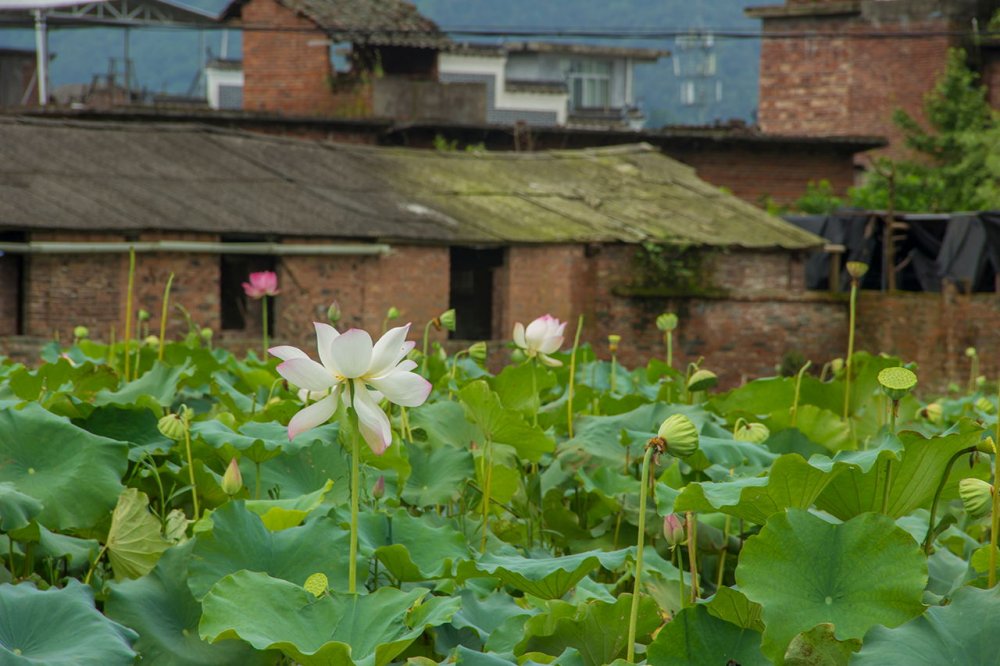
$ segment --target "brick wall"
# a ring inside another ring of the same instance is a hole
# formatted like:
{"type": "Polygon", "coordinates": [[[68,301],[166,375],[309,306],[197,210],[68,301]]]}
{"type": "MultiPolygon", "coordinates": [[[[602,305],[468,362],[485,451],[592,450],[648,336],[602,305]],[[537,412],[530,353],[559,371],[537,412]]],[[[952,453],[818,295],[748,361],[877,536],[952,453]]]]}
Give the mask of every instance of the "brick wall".
{"type": "Polygon", "coordinates": [[[802,32],[819,32],[823,35],[788,38],[764,39],[762,43],[758,121],[764,132],[817,135],[884,135],[892,141],[889,153],[899,155],[903,150],[900,133],[892,121],[893,110],[900,108],[921,119],[923,99],[944,69],[948,47],[954,45],[954,38],[947,35],[932,35],[915,38],[891,38],[892,34],[919,32],[947,32],[955,27],[946,18],[875,24],[859,16],[854,17],[818,15],[764,20],[763,33],[802,32]],[[853,37],[849,34],[878,32],[879,37],[853,37]],[[832,38],[829,33],[845,35],[832,38]]]}

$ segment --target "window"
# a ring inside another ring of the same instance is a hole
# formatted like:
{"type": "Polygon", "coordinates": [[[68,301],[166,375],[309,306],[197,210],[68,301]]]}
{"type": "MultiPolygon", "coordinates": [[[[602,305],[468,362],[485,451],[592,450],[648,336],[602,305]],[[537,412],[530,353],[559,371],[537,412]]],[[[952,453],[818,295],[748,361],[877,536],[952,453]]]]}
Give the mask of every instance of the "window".
{"type": "Polygon", "coordinates": [[[608,109],[610,105],[610,91],[611,65],[610,61],[580,60],[571,62],[569,75],[571,103],[574,108],[595,109],[608,109]]]}
{"type": "MultiPolygon", "coordinates": [[[[0,335],[24,335],[25,309],[25,273],[24,269],[25,259],[21,254],[6,253],[0,252],[0,335]]],[[[17,233],[0,234],[0,242],[20,243],[25,241],[25,234],[17,233]]]]}
{"type": "Polygon", "coordinates": [[[503,265],[505,251],[501,248],[491,248],[481,249],[461,247],[452,247],[450,255],[451,272],[450,277],[450,306],[456,310],[456,330],[450,334],[452,339],[467,340],[488,340],[493,338],[493,307],[494,275],[495,269],[503,265]]]}
{"type": "MultiPolygon", "coordinates": [[[[259,331],[261,326],[261,305],[259,300],[248,299],[241,284],[247,281],[250,273],[262,271],[276,271],[276,258],[271,255],[256,255],[222,254],[220,258],[220,309],[221,329],[226,330],[259,331]]],[[[274,331],[274,307],[268,307],[268,330],[274,331]]],[[[260,239],[236,238],[222,238],[223,242],[247,242],[260,239]]]]}

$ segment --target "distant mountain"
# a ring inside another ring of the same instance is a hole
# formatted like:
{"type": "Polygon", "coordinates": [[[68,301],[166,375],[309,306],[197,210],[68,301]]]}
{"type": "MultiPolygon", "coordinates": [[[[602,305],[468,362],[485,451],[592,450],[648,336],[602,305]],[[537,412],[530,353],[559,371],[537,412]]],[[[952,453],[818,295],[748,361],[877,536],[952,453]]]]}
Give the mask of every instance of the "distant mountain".
{"type": "MultiPolygon", "coordinates": [[[[744,32],[758,30],[760,23],[743,16],[747,0],[414,0],[419,9],[446,29],[584,30],[626,33],[637,30],[668,32],[723,30],[744,32]]],[[[637,65],[635,82],[637,98],[647,115],[650,128],[670,124],[700,124],[729,119],[753,120],[756,108],[760,41],[755,39],[715,38],[710,48],[698,42],[695,49],[672,37],[657,40],[565,38],[569,41],[661,48],[673,53],[655,65],[637,65]],[[676,70],[689,74],[699,69],[712,75],[677,76],[676,70]],[[688,105],[681,100],[684,85],[688,96],[688,105]]],[[[130,33],[130,51],[134,64],[134,75],[140,86],[158,92],[186,93],[195,81],[205,52],[220,55],[223,32],[158,29],[133,29],[130,33]]],[[[51,49],[56,56],[51,69],[52,85],[90,82],[94,75],[108,73],[110,59],[117,58],[116,67],[120,77],[124,41],[123,30],[79,28],[52,30],[51,49]]],[[[0,47],[34,48],[32,31],[1,29],[0,47]]],[[[228,57],[240,57],[240,41],[238,32],[228,31],[228,57]]],[[[219,12],[227,0],[190,0],[186,3],[219,12]]],[[[544,36],[538,40],[555,41],[556,37],[544,36]]],[[[458,39],[484,39],[462,36],[458,39]]]]}

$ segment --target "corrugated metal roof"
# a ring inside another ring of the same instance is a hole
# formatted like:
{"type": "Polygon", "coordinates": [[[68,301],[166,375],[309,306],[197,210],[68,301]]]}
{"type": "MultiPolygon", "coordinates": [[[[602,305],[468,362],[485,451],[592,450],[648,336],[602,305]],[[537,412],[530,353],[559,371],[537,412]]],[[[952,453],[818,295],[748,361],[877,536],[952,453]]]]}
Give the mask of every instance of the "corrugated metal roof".
{"type": "Polygon", "coordinates": [[[296,140],[189,125],[137,124],[0,119],[0,228],[127,231],[158,230],[457,243],[636,242],[646,240],[752,248],[810,248],[822,240],[698,179],[694,171],[645,144],[596,149],[531,153],[449,152],[344,145],[296,140]]]}

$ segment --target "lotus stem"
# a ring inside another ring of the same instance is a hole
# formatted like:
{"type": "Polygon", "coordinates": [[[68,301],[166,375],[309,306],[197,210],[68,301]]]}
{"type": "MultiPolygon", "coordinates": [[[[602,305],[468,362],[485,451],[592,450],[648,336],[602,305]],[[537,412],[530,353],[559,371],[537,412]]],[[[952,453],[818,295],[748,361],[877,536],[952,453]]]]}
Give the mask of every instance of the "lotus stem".
{"type": "Polygon", "coordinates": [[[134,248],[130,246],[129,255],[129,267],[127,287],[125,332],[124,343],[124,377],[126,382],[129,382],[130,370],[130,361],[129,350],[131,338],[132,312],[134,284],[136,261],[134,248]]]}
{"type": "Polygon", "coordinates": [[[108,548],[108,544],[106,542],[100,550],[97,556],[91,565],[83,581],[83,585],[89,585],[93,574],[98,564],[103,557],[108,548]]]}
{"type": "Polygon", "coordinates": [[[611,354],[610,381],[610,392],[612,395],[615,393],[616,385],[616,354],[611,354]]]}
{"type": "Polygon", "coordinates": [[[452,391],[451,383],[455,381],[457,369],[457,363],[460,355],[469,353],[467,349],[459,351],[453,356],[449,375],[449,386],[448,397],[449,401],[453,399],[453,389],[452,391]]]}
{"type": "MultiPolygon", "coordinates": [[[[426,377],[428,370],[429,333],[434,322],[433,318],[426,323],[424,330],[422,348],[422,356],[421,373],[426,377]]],[[[384,329],[387,325],[387,321],[383,327],[384,329]]]]}
{"type": "Polygon", "coordinates": [[[717,575],[717,589],[722,587],[723,583],[728,544],[730,530],[731,528],[731,516],[727,515],[725,520],[723,534],[723,546],[721,551],[717,575]]]}
{"type": "Polygon", "coordinates": [[[673,366],[672,339],[672,331],[666,331],[665,335],[666,341],[666,355],[667,365],[672,368],[673,366]]]}
{"type": "Polygon", "coordinates": [[[925,553],[929,555],[934,535],[934,525],[938,503],[941,495],[946,484],[952,468],[955,462],[964,455],[974,453],[978,449],[975,447],[968,447],[953,454],[946,464],[943,474],[934,495],[930,508],[928,529],[923,546],[925,553]]]}
{"type": "MultiPolygon", "coordinates": [[[[352,407],[348,409],[348,419],[350,423],[351,436],[351,518],[349,556],[349,569],[348,592],[356,595],[357,581],[357,568],[356,564],[358,548],[358,526],[360,487],[360,456],[359,425],[356,411],[352,407]]],[[[353,403],[353,383],[351,399],[353,403]]]]}
{"type": "Polygon", "coordinates": [[[260,499],[261,483],[261,461],[254,461],[256,470],[255,479],[255,499],[260,499]]]}
{"type": "Polygon", "coordinates": [[[197,488],[196,483],[193,466],[193,458],[191,448],[190,431],[189,424],[185,421],[184,428],[185,443],[189,474],[189,480],[191,487],[194,515],[194,519],[198,520],[200,516],[197,488]]]}
{"type": "Polygon", "coordinates": [[[691,583],[691,603],[695,604],[699,596],[698,572],[697,567],[696,534],[697,526],[691,511],[685,513],[688,535],[688,552],[689,562],[692,580],[691,583]]]}
{"type": "Polygon", "coordinates": [[[997,459],[994,455],[994,470],[993,493],[991,512],[991,526],[988,583],[988,588],[993,588],[996,584],[997,553],[998,543],[998,532],[1000,532],[1000,493],[997,492],[998,476],[996,471],[997,467],[997,459]]]}
{"type": "Polygon", "coordinates": [[[807,360],[797,374],[794,395],[793,405],[790,411],[790,423],[791,427],[796,427],[797,421],[797,411],[799,406],[801,385],[803,377],[805,373],[811,365],[811,361],[807,360]]]}
{"type": "Polygon", "coordinates": [[[262,359],[266,361],[267,357],[268,343],[268,308],[267,304],[268,300],[268,296],[264,295],[261,300],[262,306],[262,340],[263,344],[262,351],[262,359]]]}
{"type": "Polygon", "coordinates": [[[538,391],[537,372],[537,363],[533,362],[531,366],[532,390],[532,395],[534,396],[533,405],[532,424],[537,427],[538,424],[538,414],[541,404],[541,398],[538,391]]]}
{"type": "Polygon", "coordinates": [[[160,326],[160,334],[158,354],[158,359],[161,363],[164,358],[166,339],[166,330],[168,314],[168,306],[170,293],[175,275],[172,271],[168,277],[165,287],[162,302],[160,326]]]}
{"type": "Polygon", "coordinates": [[[852,364],[852,359],[854,347],[854,343],[856,316],[856,304],[858,284],[858,279],[852,279],[849,306],[849,337],[847,355],[845,366],[845,393],[843,413],[843,419],[847,421],[849,413],[852,364]]]}
{"type": "Polygon", "coordinates": [[[673,548],[673,550],[676,557],[676,565],[679,577],[679,599],[680,609],[684,609],[686,605],[685,598],[686,598],[685,589],[683,578],[684,573],[682,553],[684,549],[679,545],[673,548]]]}
{"type": "MultiPolygon", "coordinates": [[[[892,475],[892,462],[891,458],[887,458],[886,462],[885,479],[882,502],[882,513],[888,516],[888,507],[892,475]]],[[[890,434],[896,435],[896,422],[898,411],[899,401],[894,399],[891,403],[890,414],[890,434]]]]}
{"type": "Polygon", "coordinates": [[[635,571],[633,593],[631,603],[627,647],[627,662],[633,662],[635,653],[635,641],[641,581],[645,535],[645,524],[650,462],[655,446],[647,445],[642,464],[639,506],[637,550],[635,565],[635,571]]]}
{"type": "Polygon", "coordinates": [[[576,361],[576,357],[584,319],[583,315],[579,316],[571,354],[569,378],[567,393],[568,397],[567,404],[567,432],[570,439],[574,438],[573,423],[573,401],[575,385],[576,361]]]}
{"type": "Polygon", "coordinates": [[[485,553],[487,539],[490,508],[492,479],[492,444],[491,439],[487,437],[484,443],[484,447],[482,458],[484,467],[483,472],[484,479],[483,500],[483,519],[481,543],[481,553],[485,553]]]}

